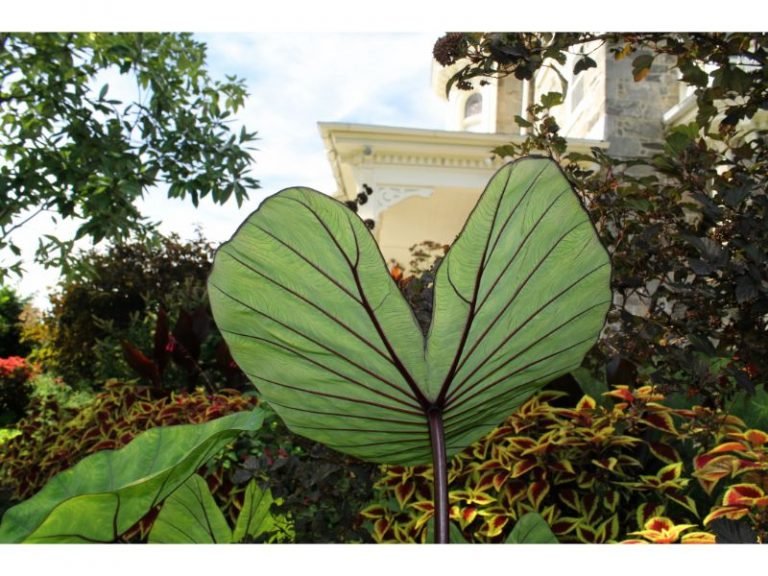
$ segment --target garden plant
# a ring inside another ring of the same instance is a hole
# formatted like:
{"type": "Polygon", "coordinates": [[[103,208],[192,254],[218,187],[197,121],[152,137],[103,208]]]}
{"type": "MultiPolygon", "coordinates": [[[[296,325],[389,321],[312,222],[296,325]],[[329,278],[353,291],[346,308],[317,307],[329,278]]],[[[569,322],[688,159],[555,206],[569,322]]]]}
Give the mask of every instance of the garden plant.
{"type": "MultiPolygon", "coordinates": [[[[113,208],[54,190],[63,217],[88,209],[93,217],[78,235],[117,239],[107,251],[70,259],[42,256],[69,271],[51,313],[37,316],[24,301],[4,290],[0,395],[0,542],[460,542],[699,543],[768,541],[768,398],[764,349],[768,299],[766,228],[766,43],[763,34],[587,33],[448,33],[435,44],[435,59],[452,68],[447,89],[468,89],[495,75],[529,80],[542,69],[557,69],[563,88],[536,96],[516,120],[526,138],[494,150],[498,157],[520,158],[497,172],[452,247],[428,241],[416,246],[410,274],[400,265],[387,270],[369,228],[354,212],[376,191],[365,185],[355,201],[340,203],[307,188],[287,189],[265,201],[218,251],[210,277],[212,249],[201,237],[191,243],[124,234],[139,216],[120,212],[116,228],[98,220],[113,208]],[[594,51],[604,45],[606,58],[627,61],[628,80],[641,83],[674,69],[689,87],[696,113],[637,158],[616,157],[597,147],[588,154],[571,153],[556,118],[573,79],[598,65],[594,51]]],[[[15,67],[22,43],[36,43],[55,60],[71,49],[122,63],[126,50],[165,45],[158,35],[0,36],[15,67]]],[[[235,179],[217,193],[212,179],[168,194],[241,200],[255,184],[237,162],[235,179]]],[[[160,172],[111,183],[83,180],[130,197],[160,172]]],[[[244,94],[239,86],[216,85],[233,96],[230,108],[237,109],[244,94]]],[[[86,104],[96,109],[109,103],[109,87],[86,104]]],[[[168,37],[169,55],[188,37],[168,37]]],[[[35,58],[25,63],[42,74],[48,65],[35,58]]],[[[2,233],[5,242],[13,230],[7,217],[2,233]]],[[[48,251],[70,245],[57,239],[48,251]]]]}

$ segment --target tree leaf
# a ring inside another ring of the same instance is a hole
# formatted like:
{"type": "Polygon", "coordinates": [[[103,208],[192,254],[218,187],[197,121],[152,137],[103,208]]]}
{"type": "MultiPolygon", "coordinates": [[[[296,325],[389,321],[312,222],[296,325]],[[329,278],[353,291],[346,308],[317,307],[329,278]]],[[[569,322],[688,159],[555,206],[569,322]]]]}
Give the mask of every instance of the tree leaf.
{"type": "Polygon", "coordinates": [[[415,464],[431,461],[431,438],[426,415],[441,413],[448,455],[459,451],[489,431],[539,387],[579,366],[584,353],[595,343],[611,301],[609,258],[576,195],[556,163],[542,158],[528,158],[506,165],[493,177],[463,229],[437,270],[432,324],[426,345],[417,321],[390,275],[373,237],[357,216],[333,199],[307,188],[289,188],[266,200],[217,253],[208,285],[213,313],[235,359],[290,428],[300,434],[357,457],[384,463],[415,464]]]}
{"type": "Polygon", "coordinates": [[[588,70],[588,69],[597,67],[597,63],[590,57],[585,55],[577,61],[573,68],[573,72],[574,76],[580,73],[580,72],[588,70]]]}
{"type": "Polygon", "coordinates": [[[183,425],[150,429],[119,450],[105,450],[87,457],[73,467],[57,475],[35,496],[6,511],[0,526],[0,543],[110,542],[117,538],[182,485],[198,468],[242,431],[253,431],[259,429],[264,417],[260,408],[252,411],[235,414],[197,425],[183,425]]]}
{"type": "Polygon", "coordinates": [[[255,480],[251,480],[246,489],[243,506],[237,520],[233,535],[233,542],[241,542],[246,536],[252,539],[271,531],[276,527],[271,511],[273,500],[270,490],[262,491],[255,480]]]}
{"type": "Polygon", "coordinates": [[[508,544],[555,544],[559,543],[556,537],[545,520],[538,513],[530,512],[522,516],[516,523],[512,531],[505,542],[508,544]]]}
{"type": "Polygon", "coordinates": [[[232,543],[232,533],[223,514],[214,500],[206,481],[196,473],[167,498],[151,529],[148,539],[150,543],[205,544],[232,543]]]}
{"type": "Polygon", "coordinates": [[[633,77],[635,81],[642,81],[650,72],[654,57],[652,54],[641,54],[634,58],[632,63],[633,71],[633,77]]]}

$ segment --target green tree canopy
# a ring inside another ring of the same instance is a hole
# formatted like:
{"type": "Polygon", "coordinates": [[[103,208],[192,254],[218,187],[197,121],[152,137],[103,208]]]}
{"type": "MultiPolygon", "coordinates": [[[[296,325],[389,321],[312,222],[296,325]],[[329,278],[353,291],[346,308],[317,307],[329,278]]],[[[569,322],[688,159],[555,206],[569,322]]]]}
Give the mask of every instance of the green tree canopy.
{"type": "MultiPolygon", "coordinates": [[[[233,197],[240,205],[249,191],[259,187],[257,180],[248,175],[251,161],[249,146],[257,137],[243,128],[237,134],[231,128],[232,115],[241,108],[247,95],[244,80],[228,75],[224,81],[211,79],[206,69],[206,46],[187,34],[153,33],[114,33],[20,34],[0,33],[0,249],[7,248],[19,258],[22,250],[13,241],[13,232],[40,214],[51,213],[62,219],[81,219],[74,238],[42,237],[35,255],[38,262],[68,270],[74,241],[87,237],[95,243],[105,239],[120,240],[152,228],[133,203],[155,185],[167,185],[169,198],[190,198],[196,207],[200,199],[209,195],[215,203],[224,203],[233,197]],[[109,84],[98,85],[103,72],[113,70],[136,79],[137,97],[127,103],[112,97],[109,84]]],[[[2,266],[0,279],[10,270],[20,273],[21,260],[2,266]]]]}

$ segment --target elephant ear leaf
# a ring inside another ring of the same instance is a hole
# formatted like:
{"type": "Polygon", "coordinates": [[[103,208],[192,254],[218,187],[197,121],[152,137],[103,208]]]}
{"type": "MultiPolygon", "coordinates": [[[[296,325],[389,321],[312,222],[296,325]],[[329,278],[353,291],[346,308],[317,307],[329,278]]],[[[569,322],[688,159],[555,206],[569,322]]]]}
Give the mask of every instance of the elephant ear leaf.
{"type": "Polygon", "coordinates": [[[520,517],[506,541],[507,544],[557,544],[558,540],[545,520],[538,513],[530,512],[520,517]]]}
{"type": "Polygon", "coordinates": [[[557,165],[546,159],[525,159],[503,167],[491,181],[459,237],[439,267],[435,285],[434,315],[426,346],[414,316],[388,272],[376,243],[363,222],[342,204],[310,189],[286,189],[266,201],[217,252],[209,282],[209,294],[216,322],[237,362],[293,431],[358,457],[383,463],[414,464],[431,461],[433,440],[440,442],[444,418],[448,452],[459,451],[497,424],[539,386],[579,365],[584,354],[596,341],[611,299],[609,260],[585,211],[557,165]]]}
{"type": "Polygon", "coordinates": [[[206,423],[154,428],[142,433],[122,449],[101,451],[86,457],[73,467],[55,476],[37,494],[7,511],[0,525],[0,543],[112,542],[168,497],[217,452],[243,431],[256,431],[263,423],[263,410],[256,410],[229,415],[206,423]]]}
{"type": "Polygon", "coordinates": [[[491,180],[459,236],[440,265],[436,275],[433,319],[428,339],[427,359],[429,372],[426,394],[437,399],[435,404],[442,407],[448,455],[466,447],[494,427],[539,387],[579,366],[586,352],[595,344],[611,302],[609,258],[581,202],[556,163],[542,158],[524,158],[501,168],[491,180]]]}
{"type": "Polygon", "coordinates": [[[236,362],[293,431],[360,458],[383,462],[423,461],[430,458],[430,445],[422,407],[424,402],[417,383],[425,379],[423,337],[411,310],[390,275],[376,243],[363,221],[342,204],[318,192],[304,188],[290,188],[267,199],[242,225],[233,238],[218,249],[208,284],[213,314],[236,362]]]}
{"type": "Polygon", "coordinates": [[[216,503],[205,480],[196,474],[192,476],[167,499],[154,522],[148,538],[149,543],[205,544],[232,543],[232,533],[223,514],[216,503]]]}

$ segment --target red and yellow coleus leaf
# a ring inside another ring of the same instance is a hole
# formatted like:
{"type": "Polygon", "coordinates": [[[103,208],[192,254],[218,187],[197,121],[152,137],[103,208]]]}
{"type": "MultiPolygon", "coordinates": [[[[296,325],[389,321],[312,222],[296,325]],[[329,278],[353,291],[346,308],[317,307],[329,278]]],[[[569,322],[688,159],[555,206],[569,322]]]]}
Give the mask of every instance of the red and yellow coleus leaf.
{"type": "Polygon", "coordinates": [[[378,542],[382,542],[387,538],[387,534],[392,526],[392,521],[390,518],[382,517],[375,521],[373,525],[373,535],[374,539],[378,542]]]}
{"type": "Polygon", "coordinates": [[[666,412],[656,411],[645,413],[639,421],[651,427],[674,435],[678,435],[678,431],[675,427],[674,422],[670,414],[666,412]]]}
{"type": "Polygon", "coordinates": [[[768,507],[768,498],[760,487],[754,484],[738,484],[730,486],[724,495],[723,502],[723,506],[737,506],[758,507],[763,508],[768,507]]]}
{"type": "Polygon", "coordinates": [[[606,509],[613,513],[616,509],[620,501],[620,493],[617,491],[610,491],[605,493],[602,499],[602,502],[606,509]]]}
{"type": "Polygon", "coordinates": [[[749,514],[749,507],[743,506],[723,506],[715,508],[704,518],[703,522],[705,526],[709,524],[712,521],[718,518],[726,518],[732,520],[737,520],[749,514]]]}
{"type": "Polygon", "coordinates": [[[713,455],[726,452],[748,452],[749,448],[744,443],[736,441],[732,441],[728,442],[725,442],[718,445],[713,448],[706,453],[708,455],[713,455]]]}
{"type": "Polygon", "coordinates": [[[673,543],[678,541],[682,532],[696,526],[688,524],[675,525],[669,518],[663,517],[653,517],[646,522],[643,530],[629,533],[629,535],[638,535],[654,543],[673,543]]]}
{"type": "Polygon", "coordinates": [[[415,494],[416,483],[412,481],[408,481],[397,485],[394,490],[396,498],[401,508],[405,508],[406,505],[411,498],[415,494]]]}
{"type": "Polygon", "coordinates": [[[528,499],[536,511],[539,509],[543,500],[550,491],[549,481],[541,480],[530,483],[527,492],[528,499]]]}
{"type": "Polygon", "coordinates": [[[596,401],[592,397],[588,395],[584,395],[579,401],[576,406],[576,410],[580,412],[590,411],[594,411],[596,409],[597,405],[596,401]]]}
{"type": "Polygon", "coordinates": [[[449,492],[449,500],[456,502],[465,502],[468,504],[476,504],[480,506],[485,506],[496,501],[496,498],[484,491],[471,488],[467,490],[453,490],[449,492]]]}
{"type": "Polygon", "coordinates": [[[636,515],[637,525],[640,527],[644,527],[647,522],[652,518],[662,516],[664,513],[664,507],[660,505],[651,503],[644,503],[637,508],[636,515]]]}
{"type": "Polygon", "coordinates": [[[716,539],[715,535],[707,532],[697,531],[682,535],[681,544],[716,544],[716,539]]]}
{"type": "Polygon", "coordinates": [[[494,516],[486,517],[486,520],[482,527],[478,530],[478,534],[487,538],[492,538],[500,535],[510,519],[507,515],[494,516]]]}
{"type": "Polygon", "coordinates": [[[746,441],[754,448],[758,448],[762,447],[768,443],[768,435],[765,431],[754,429],[750,429],[742,433],[732,433],[728,435],[731,438],[746,441]]]}
{"type": "Polygon", "coordinates": [[[528,437],[520,436],[515,437],[511,437],[506,440],[506,447],[510,452],[515,453],[521,453],[527,450],[536,446],[536,441],[528,437]]]}
{"type": "Polygon", "coordinates": [[[620,528],[618,514],[613,514],[600,525],[599,532],[604,537],[603,541],[610,541],[614,540],[618,537],[620,528]]]}
{"type": "Polygon", "coordinates": [[[681,461],[679,453],[673,446],[659,442],[650,442],[648,445],[651,453],[663,462],[670,464],[681,461]]]}
{"type": "Polygon", "coordinates": [[[456,505],[451,506],[449,518],[456,521],[457,521],[462,529],[463,529],[473,522],[478,515],[479,509],[474,506],[461,507],[456,505]]]}
{"type": "Polygon", "coordinates": [[[523,475],[533,469],[538,465],[538,461],[535,458],[529,457],[517,461],[512,468],[510,476],[513,478],[517,478],[523,475]]]}
{"type": "Polygon", "coordinates": [[[384,517],[390,514],[389,510],[383,506],[376,504],[374,504],[363,509],[360,513],[360,515],[366,518],[371,519],[376,519],[384,517]]]}
{"type": "Polygon", "coordinates": [[[694,458],[694,464],[695,470],[694,475],[707,493],[711,493],[717,483],[724,477],[734,477],[749,470],[760,466],[758,463],[728,454],[713,455],[711,451],[703,455],[700,455],[694,458]]]}
{"type": "Polygon", "coordinates": [[[601,395],[619,399],[628,404],[630,404],[635,401],[635,397],[627,385],[616,385],[613,390],[604,393],[601,395]]]}

